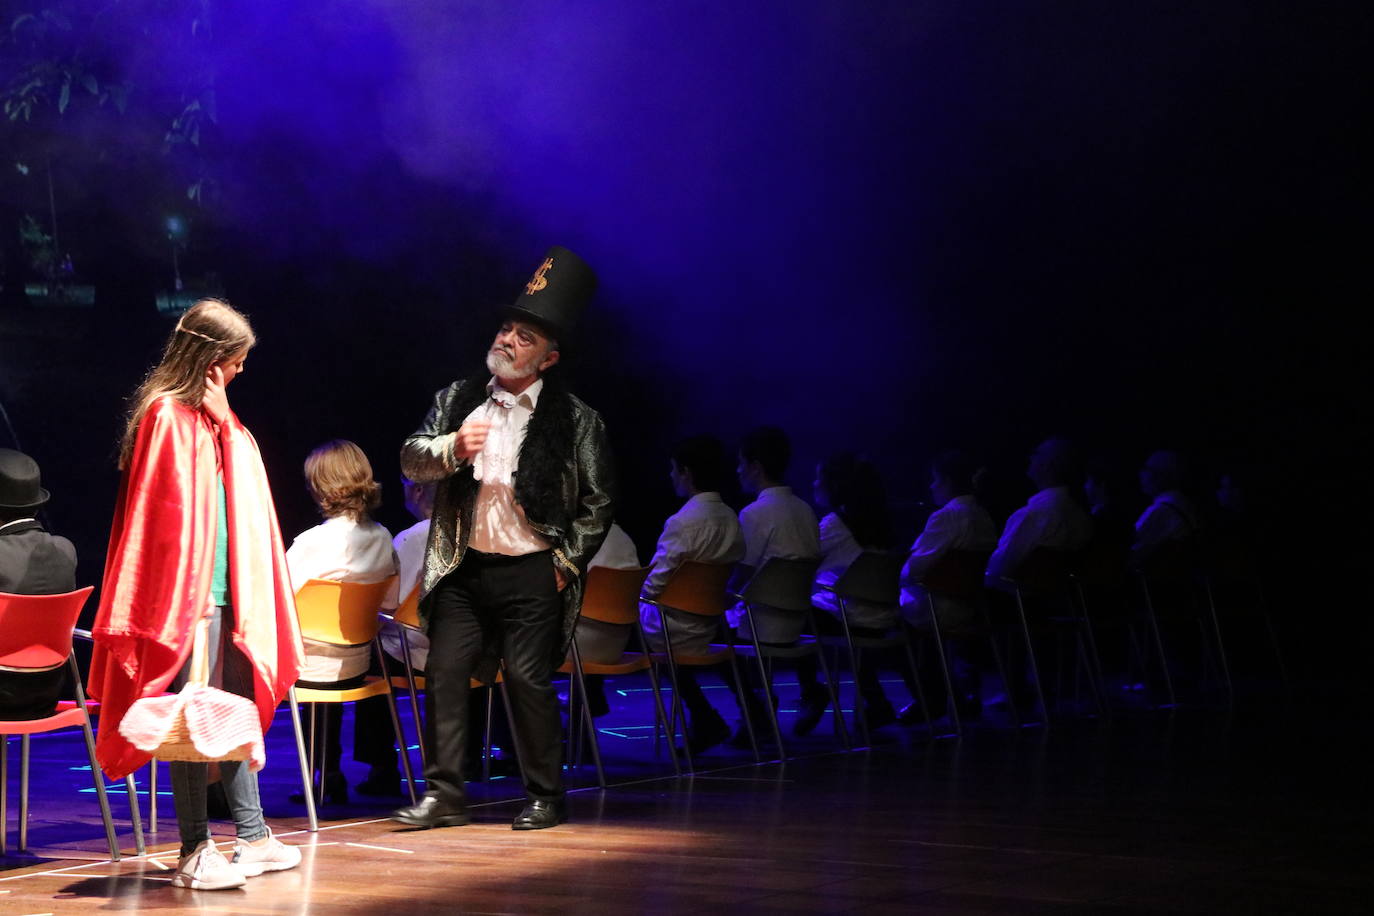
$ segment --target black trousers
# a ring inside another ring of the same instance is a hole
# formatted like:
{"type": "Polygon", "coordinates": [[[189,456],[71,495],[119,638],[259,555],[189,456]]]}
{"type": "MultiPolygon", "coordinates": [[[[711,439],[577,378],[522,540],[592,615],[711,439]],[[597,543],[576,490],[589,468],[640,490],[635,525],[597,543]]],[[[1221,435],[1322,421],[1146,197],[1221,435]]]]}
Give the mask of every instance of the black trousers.
{"type": "Polygon", "coordinates": [[[469,721],[470,679],[485,640],[491,639],[500,647],[517,751],[523,769],[527,794],[531,799],[556,801],[563,797],[561,722],[556,692],[551,682],[561,630],[562,600],[557,588],[552,559],[548,551],[514,557],[467,551],[460,567],[438,583],[430,611],[426,730],[431,751],[425,773],[429,793],[449,802],[464,802],[463,773],[471,729],[479,726],[469,721]]]}

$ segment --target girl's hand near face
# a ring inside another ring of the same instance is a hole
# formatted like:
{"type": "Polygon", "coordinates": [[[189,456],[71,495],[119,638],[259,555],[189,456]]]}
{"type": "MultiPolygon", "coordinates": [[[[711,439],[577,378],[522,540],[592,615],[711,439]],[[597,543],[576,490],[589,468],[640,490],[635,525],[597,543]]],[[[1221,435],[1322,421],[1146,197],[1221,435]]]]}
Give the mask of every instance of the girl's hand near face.
{"type": "Polygon", "coordinates": [[[225,385],[224,372],[220,365],[214,363],[207,374],[205,384],[205,390],[201,406],[217,424],[222,423],[228,418],[229,410],[225,385]]]}

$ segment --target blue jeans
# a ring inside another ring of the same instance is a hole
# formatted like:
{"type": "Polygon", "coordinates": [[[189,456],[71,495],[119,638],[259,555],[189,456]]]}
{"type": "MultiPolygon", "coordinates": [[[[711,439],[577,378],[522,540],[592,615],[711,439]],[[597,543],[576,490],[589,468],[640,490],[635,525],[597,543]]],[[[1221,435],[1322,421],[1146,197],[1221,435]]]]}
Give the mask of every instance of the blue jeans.
{"type": "MultiPolygon", "coordinates": [[[[198,845],[211,838],[207,808],[208,763],[169,762],[174,803],[181,840],[181,856],[189,855],[198,845]]],[[[207,642],[209,658],[209,685],[251,699],[253,695],[252,671],[248,661],[232,644],[233,610],[231,606],[219,606],[211,619],[207,642]]],[[[263,817],[256,773],[252,772],[247,761],[222,761],[218,764],[229,808],[234,819],[238,838],[248,843],[268,836],[269,831],[263,817]]],[[[185,667],[174,680],[173,688],[178,690],[186,684],[188,671],[185,667]]]]}

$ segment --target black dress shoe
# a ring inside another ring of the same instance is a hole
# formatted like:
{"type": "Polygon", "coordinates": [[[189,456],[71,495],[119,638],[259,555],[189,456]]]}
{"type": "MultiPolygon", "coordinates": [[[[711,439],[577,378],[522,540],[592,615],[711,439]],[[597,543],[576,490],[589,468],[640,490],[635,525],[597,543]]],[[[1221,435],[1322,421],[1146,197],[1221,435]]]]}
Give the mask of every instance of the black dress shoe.
{"type": "MultiPolygon", "coordinates": [[[[716,713],[706,716],[702,716],[700,721],[693,722],[687,733],[687,747],[693,756],[700,754],[731,738],[733,733],[729,725],[716,713]]],[[[685,754],[684,749],[680,746],[674,750],[679,755],[685,754]]]]}
{"type": "Polygon", "coordinates": [[[902,708],[897,714],[897,720],[900,724],[907,725],[919,725],[927,723],[927,717],[919,701],[913,701],[902,708]]]}
{"type": "Polygon", "coordinates": [[[512,822],[512,830],[530,830],[550,828],[565,822],[567,818],[566,804],[563,800],[555,801],[536,800],[529,803],[525,808],[512,822]]]}
{"type": "Polygon", "coordinates": [[[417,804],[399,809],[392,813],[391,819],[410,826],[428,828],[465,825],[471,822],[470,812],[466,804],[445,802],[431,795],[425,795],[417,804]]]}
{"type": "Polygon", "coordinates": [[[829,707],[830,701],[828,692],[822,689],[817,691],[804,691],[801,697],[801,709],[798,716],[793,725],[792,732],[794,736],[806,736],[817,726],[829,707]]]}

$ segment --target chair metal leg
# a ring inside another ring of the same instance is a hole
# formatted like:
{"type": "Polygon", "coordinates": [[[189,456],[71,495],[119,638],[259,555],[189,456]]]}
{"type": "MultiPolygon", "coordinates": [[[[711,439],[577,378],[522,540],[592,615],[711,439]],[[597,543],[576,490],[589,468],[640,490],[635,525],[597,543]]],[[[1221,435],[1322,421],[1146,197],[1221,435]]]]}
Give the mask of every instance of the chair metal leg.
{"type": "MultiPolygon", "coordinates": [[[[825,648],[819,641],[819,637],[815,646],[816,654],[824,676],[832,711],[834,732],[840,739],[845,750],[851,750],[852,746],[849,735],[840,706],[838,690],[832,670],[825,656],[825,648]]],[[[812,631],[816,629],[813,622],[812,631]]]]}
{"type": "Polygon", "coordinates": [[[581,700],[582,717],[589,739],[593,761],[597,772],[599,786],[603,789],[607,788],[604,770],[599,748],[599,740],[587,698],[587,690],[579,652],[574,639],[573,643],[574,669],[573,673],[579,689],[581,700]]]}
{"type": "Polygon", "coordinates": [[[1086,638],[1081,629],[1075,633],[1076,640],[1078,664],[1087,680],[1099,718],[1106,719],[1110,716],[1104,692],[1097,679],[1086,638]]]}
{"type": "MultiPolygon", "coordinates": [[[[903,647],[907,662],[916,690],[916,699],[926,716],[929,724],[929,709],[921,682],[920,670],[912,641],[912,634],[905,629],[905,624],[898,622],[899,631],[904,638],[903,647]]],[[[934,737],[933,729],[928,727],[928,737],[934,737]]]]}
{"type": "MultiPolygon", "coordinates": [[[[24,733],[21,737],[21,772],[20,776],[21,786],[19,820],[19,835],[18,850],[25,853],[28,849],[27,839],[28,817],[29,761],[30,751],[30,735],[24,733]]],[[[100,774],[95,770],[98,779],[100,774]]]]}
{"type": "Polygon", "coordinates": [[[330,716],[328,707],[320,708],[320,704],[316,703],[312,705],[312,726],[314,725],[315,710],[319,708],[320,718],[320,727],[318,732],[312,727],[312,762],[318,767],[319,777],[317,803],[323,805],[324,801],[329,742],[330,738],[329,729],[329,722],[330,716]],[[315,746],[315,734],[319,735],[319,747],[315,746]]]}
{"type": "Polygon", "coordinates": [[[1167,657],[1164,647],[1152,598],[1146,577],[1142,575],[1140,581],[1146,609],[1146,617],[1157,651],[1170,708],[1177,707],[1177,702],[1167,657]]]}
{"type": "Polygon", "coordinates": [[[288,696],[296,742],[303,792],[307,809],[309,831],[313,833],[318,831],[318,822],[312,787],[313,769],[308,758],[303,732],[299,707],[294,687],[288,689],[288,696]]]}
{"type": "Polygon", "coordinates": [[[732,652],[729,661],[735,681],[740,692],[739,700],[740,704],[740,709],[754,755],[757,763],[763,761],[754,727],[752,723],[745,695],[748,689],[740,675],[740,671],[735,657],[732,652]]]}
{"type": "Polygon", "coordinates": [[[671,744],[676,741],[676,722],[680,719],[682,723],[683,749],[686,760],[686,768],[689,775],[694,773],[694,763],[691,751],[686,715],[681,693],[671,637],[661,606],[659,610],[666,659],[673,691],[673,722],[669,724],[666,739],[671,744]]]}
{"type": "Polygon", "coordinates": [[[1073,581],[1081,622],[1082,637],[1086,642],[1085,649],[1090,667],[1090,680],[1094,684],[1100,715],[1105,719],[1111,719],[1111,705],[1107,696],[1106,681],[1086,595],[1081,582],[1076,577],[1073,581]]]}
{"type": "MultiPolygon", "coordinates": [[[[421,759],[422,769],[427,767],[427,752],[425,744],[421,712],[416,684],[416,678],[406,628],[401,626],[400,630],[403,661],[406,673],[408,691],[417,738],[417,745],[421,759]]],[[[403,744],[399,751],[406,754],[406,749],[403,744]]],[[[383,657],[383,670],[385,673],[385,661],[383,657]]]]}
{"type": "Polygon", "coordinates": [[[851,670],[854,681],[853,696],[855,723],[855,731],[860,735],[864,746],[872,745],[871,734],[868,725],[866,707],[861,693],[860,682],[860,668],[862,661],[862,651],[851,646],[850,654],[851,670]]]}
{"type": "MultiPolygon", "coordinates": [[[[778,751],[778,757],[781,761],[786,759],[786,752],[778,720],[778,714],[773,702],[771,682],[767,669],[760,644],[750,616],[750,634],[754,646],[756,663],[762,684],[765,707],[769,714],[771,728],[778,751]]],[[[741,695],[741,703],[744,704],[748,689],[743,680],[739,680],[741,695]]]]}
{"type": "MultiPolygon", "coordinates": [[[[661,686],[655,670],[655,666],[651,663],[646,670],[650,680],[655,707],[656,720],[655,725],[655,739],[657,744],[658,731],[660,722],[665,730],[669,728],[668,720],[661,693],[661,686]]],[[[672,741],[668,741],[668,748],[675,775],[681,775],[681,768],[677,758],[676,749],[672,741]]]]}
{"type": "Polygon", "coordinates": [[[0,855],[6,855],[8,848],[8,805],[7,801],[8,783],[8,749],[9,735],[0,735],[0,855]]]}
{"type": "Polygon", "coordinates": [[[678,723],[681,723],[681,731],[683,739],[683,750],[687,765],[688,774],[694,774],[695,768],[690,743],[690,737],[685,707],[680,692],[675,689],[673,700],[673,719],[666,736],[666,740],[671,743],[677,740],[678,723]]]}
{"type": "MultiPolygon", "coordinates": [[[[957,737],[963,737],[962,723],[955,696],[955,689],[950,668],[946,646],[939,624],[934,596],[927,593],[928,604],[931,620],[931,629],[935,639],[935,646],[947,692],[947,708],[957,737]]],[[[921,707],[933,734],[933,721],[929,707],[921,690],[921,707]]],[[[920,686],[919,674],[915,683],[920,686]]]]}
{"type": "Polygon", "coordinates": [[[387,680],[386,701],[399,751],[401,762],[412,805],[418,802],[416,791],[416,783],[404,735],[400,723],[394,695],[387,680]]]}
{"type": "Polygon", "coordinates": [[[1014,724],[1019,728],[1022,723],[1022,716],[1014,695],[1015,692],[1009,676],[1009,669],[998,644],[997,631],[991,627],[991,622],[985,617],[985,625],[993,658],[1003,685],[1005,698],[1008,704],[1014,724]]]}
{"type": "MultiPolygon", "coordinates": [[[[106,830],[107,841],[113,861],[120,861],[120,854],[113,825],[113,821],[104,782],[104,775],[98,764],[95,753],[95,744],[90,722],[90,718],[87,714],[82,716],[82,728],[101,812],[106,830]]],[[[77,699],[84,712],[86,707],[84,693],[78,681],[77,688],[77,699]]],[[[27,779],[27,758],[26,756],[24,778],[27,779]]]]}
{"type": "Polygon", "coordinates": [[[127,795],[130,801],[131,818],[135,834],[136,852],[140,856],[146,854],[146,846],[141,817],[141,805],[138,799],[137,787],[132,773],[125,778],[127,795]]]}
{"type": "Polygon", "coordinates": [[[1019,615],[1027,653],[1027,658],[1030,668],[1037,701],[1042,717],[1042,725],[1048,729],[1050,718],[1043,691],[1038,664],[1020,590],[1016,589],[1015,594],[1017,607],[1019,615]]]}
{"type": "Polygon", "coordinates": [[[871,744],[871,737],[869,733],[864,705],[859,686],[859,653],[855,646],[848,622],[846,603],[843,596],[837,596],[840,607],[839,619],[842,625],[854,680],[855,731],[865,747],[871,744]]]}
{"type": "Polygon", "coordinates": [[[1234,689],[1227,656],[1223,640],[1216,606],[1210,580],[1204,577],[1203,583],[1210,625],[1215,640],[1214,644],[1227,699],[1228,706],[1234,702],[1234,689]]]}
{"type": "Polygon", "coordinates": [[[158,810],[157,806],[158,778],[158,760],[156,756],[150,760],[149,769],[150,803],[148,832],[154,836],[158,831],[158,810]]]}

